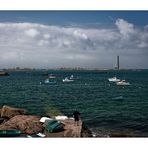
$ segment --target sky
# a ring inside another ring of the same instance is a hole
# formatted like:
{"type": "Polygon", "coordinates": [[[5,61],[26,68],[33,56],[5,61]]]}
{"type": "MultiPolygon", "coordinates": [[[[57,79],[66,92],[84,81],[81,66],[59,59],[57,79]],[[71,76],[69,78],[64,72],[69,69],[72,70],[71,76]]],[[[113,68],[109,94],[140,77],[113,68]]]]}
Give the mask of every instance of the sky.
{"type": "Polygon", "coordinates": [[[26,67],[29,68],[56,68],[65,67],[100,68],[113,68],[116,63],[116,56],[120,55],[120,67],[123,68],[148,69],[148,11],[0,11],[0,68],[26,67]]]}

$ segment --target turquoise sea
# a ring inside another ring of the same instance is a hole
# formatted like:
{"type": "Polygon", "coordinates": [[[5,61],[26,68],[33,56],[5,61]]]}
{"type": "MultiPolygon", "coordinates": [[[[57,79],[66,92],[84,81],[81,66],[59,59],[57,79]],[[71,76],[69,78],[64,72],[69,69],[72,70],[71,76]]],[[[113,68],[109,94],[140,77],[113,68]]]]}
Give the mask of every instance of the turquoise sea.
{"type": "Polygon", "coordinates": [[[28,114],[34,114],[43,116],[57,114],[64,114],[68,116],[72,116],[73,110],[77,109],[81,113],[81,117],[84,122],[93,133],[98,137],[105,137],[112,134],[126,134],[134,136],[143,137],[148,137],[148,70],[126,70],[116,71],[112,70],[104,71],[76,71],[72,70],[68,71],[60,70],[36,70],[32,71],[26,71],[10,72],[10,75],[5,77],[0,77],[0,107],[7,105],[15,107],[24,108],[28,109],[28,114]],[[119,79],[125,79],[132,84],[129,86],[118,86],[114,83],[109,82],[107,79],[116,75],[119,79]],[[47,78],[46,73],[50,74],[54,74],[58,77],[55,79],[57,83],[53,85],[45,84],[39,84],[47,78]],[[63,83],[62,79],[69,76],[73,74],[76,79],[71,83],[63,83]]]}

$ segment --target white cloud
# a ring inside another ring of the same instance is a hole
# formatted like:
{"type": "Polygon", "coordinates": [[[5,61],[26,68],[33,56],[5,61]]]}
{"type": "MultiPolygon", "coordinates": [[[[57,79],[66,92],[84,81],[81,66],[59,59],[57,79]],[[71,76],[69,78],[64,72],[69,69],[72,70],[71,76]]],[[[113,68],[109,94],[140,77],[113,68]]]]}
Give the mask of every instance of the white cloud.
{"type": "Polygon", "coordinates": [[[40,34],[39,33],[36,29],[28,29],[30,30],[26,30],[25,33],[27,35],[31,37],[35,37],[40,34]]]}
{"type": "Polygon", "coordinates": [[[40,40],[38,43],[39,46],[44,46],[48,44],[49,42],[45,40],[40,40]]]}
{"type": "Polygon", "coordinates": [[[88,38],[86,34],[81,32],[78,30],[74,30],[73,35],[74,33],[74,36],[87,40],[85,39],[89,39],[88,38]]]}
{"type": "MultiPolygon", "coordinates": [[[[20,64],[20,66],[27,67],[52,67],[67,66],[98,67],[112,67],[114,64],[116,55],[119,54],[124,59],[125,56],[130,56],[131,60],[134,60],[137,55],[144,55],[144,57],[141,56],[141,59],[147,58],[148,52],[147,53],[148,45],[148,31],[147,26],[139,28],[132,24],[122,19],[117,19],[114,28],[93,28],[71,27],[65,27],[45,25],[34,23],[0,23],[0,66],[2,67],[10,65],[13,66],[20,64]]],[[[145,60],[141,60],[141,64],[143,64],[145,60]]],[[[143,65],[147,67],[147,64],[143,65]]]]}
{"type": "Polygon", "coordinates": [[[126,21],[122,19],[117,19],[115,23],[119,30],[121,34],[125,37],[130,37],[128,36],[132,34],[135,33],[134,26],[134,25],[130,23],[129,23],[126,21]]]}
{"type": "Polygon", "coordinates": [[[45,34],[43,35],[45,39],[49,39],[50,38],[50,34],[45,34]]]}

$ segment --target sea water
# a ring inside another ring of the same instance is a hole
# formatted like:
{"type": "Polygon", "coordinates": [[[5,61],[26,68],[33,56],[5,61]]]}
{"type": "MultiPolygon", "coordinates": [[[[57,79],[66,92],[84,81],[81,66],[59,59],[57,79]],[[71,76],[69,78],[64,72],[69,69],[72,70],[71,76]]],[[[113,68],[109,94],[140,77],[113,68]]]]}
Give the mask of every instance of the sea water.
{"type": "Polygon", "coordinates": [[[61,70],[36,70],[32,71],[26,71],[10,72],[10,75],[5,77],[0,77],[0,108],[4,105],[8,105],[14,107],[24,108],[28,110],[28,114],[37,115],[43,115],[41,116],[63,114],[71,117],[74,110],[78,110],[81,114],[81,118],[94,135],[98,137],[105,137],[109,135],[115,134],[124,135],[143,137],[144,136],[148,137],[148,70],[126,70],[116,71],[112,70],[104,71],[94,71],[88,70],[77,71],[71,70],[67,71],[61,70]],[[115,76],[118,78],[127,80],[132,85],[128,86],[118,86],[113,82],[109,82],[108,79],[115,76]],[[55,74],[56,78],[52,80],[58,82],[52,85],[43,83],[46,78],[47,78],[46,73],[51,74],[55,74]],[[65,77],[69,77],[72,75],[75,77],[74,82],[64,83],[62,81],[65,77]]]}

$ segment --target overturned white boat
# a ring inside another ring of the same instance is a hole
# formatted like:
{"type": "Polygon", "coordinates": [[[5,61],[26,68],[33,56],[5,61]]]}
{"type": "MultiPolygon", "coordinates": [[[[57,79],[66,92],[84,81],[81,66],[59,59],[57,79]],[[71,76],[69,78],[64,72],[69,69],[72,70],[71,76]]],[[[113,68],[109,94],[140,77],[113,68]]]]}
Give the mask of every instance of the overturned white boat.
{"type": "Polygon", "coordinates": [[[112,77],[114,78],[109,78],[107,79],[111,82],[119,82],[121,80],[116,77],[112,77]]]}
{"type": "Polygon", "coordinates": [[[123,86],[128,85],[130,85],[130,83],[125,81],[126,80],[122,80],[120,81],[115,84],[123,86]]]}
{"type": "Polygon", "coordinates": [[[65,120],[69,118],[66,116],[62,116],[58,115],[60,116],[55,116],[55,119],[58,120],[65,120]]]}
{"type": "Polygon", "coordinates": [[[45,123],[45,121],[50,121],[54,119],[47,117],[41,117],[40,120],[40,122],[45,123]]]}
{"type": "Polygon", "coordinates": [[[69,79],[67,77],[61,81],[66,82],[73,82],[75,80],[69,79]]]}

